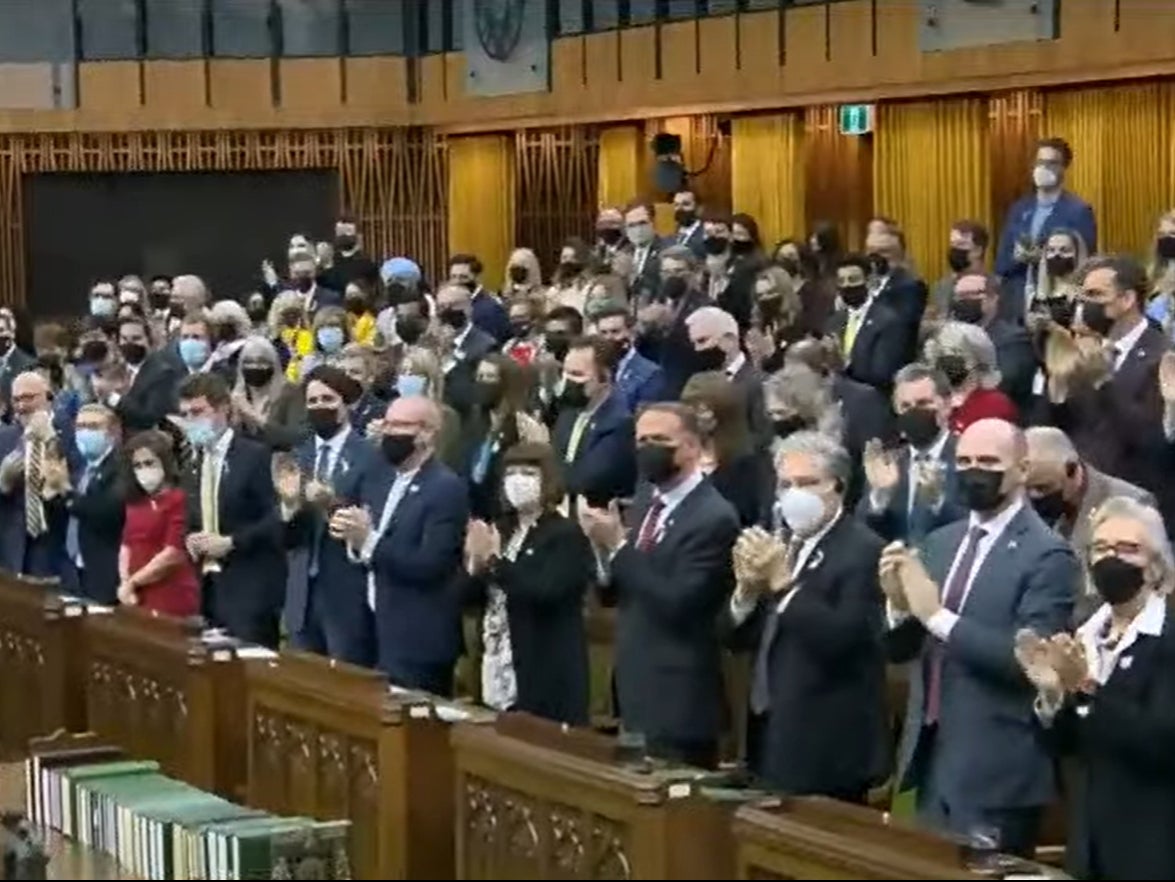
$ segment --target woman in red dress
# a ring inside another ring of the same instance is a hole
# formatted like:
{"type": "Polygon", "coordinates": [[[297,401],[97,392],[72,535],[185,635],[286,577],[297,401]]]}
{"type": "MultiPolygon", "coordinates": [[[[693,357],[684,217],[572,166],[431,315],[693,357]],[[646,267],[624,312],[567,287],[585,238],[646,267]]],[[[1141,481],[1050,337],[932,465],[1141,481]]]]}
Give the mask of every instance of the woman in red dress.
{"type": "Polygon", "coordinates": [[[199,582],[194,566],[185,549],[186,517],[186,494],[178,486],[178,470],[168,436],[159,431],[149,431],[133,436],[124,447],[125,464],[128,472],[127,506],[119,558],[120,585],[118,591],[119,602],[179,617],[199,614],[199,582]]]}
{"type": "Polygon", "coordinates": [[[1008,396],[999,389],[1000,378],[995,347],[985,331],[979,325],[950,321],[943,324],[934,337],[927,341],[925,353],[928,360],[945,375],[952,388],[952,408],[949,425],[952,432],[959,436],[969,425],[982,419],[995,418],[1019,425],[1020,417],[1018,409],[1008,396]]]}

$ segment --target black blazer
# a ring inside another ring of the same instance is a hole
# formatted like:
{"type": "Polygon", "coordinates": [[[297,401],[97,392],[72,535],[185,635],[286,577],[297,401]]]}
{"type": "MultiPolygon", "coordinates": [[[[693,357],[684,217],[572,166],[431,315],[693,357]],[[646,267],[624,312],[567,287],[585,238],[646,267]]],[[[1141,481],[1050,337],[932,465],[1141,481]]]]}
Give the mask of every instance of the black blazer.
{"type": "MultiPolygon", "coordinates": [[[[584,618],[584,595],[595,574],[595,559],[590,545],[577,523],[553,511],[542,516],[528,534],[514,562],[499,557],[487,574],[462,578],[465,600],[482,604],[489,584],[496,584],[505,592],[517,693],[515,709],[557,721],[581,726],[588,724],[589,690],[588,650],[584,618]]],[[[515,524],[502,522],[499,527],[503,541],[508,541],[515,524]]]]}
{"type": "Polygon", "coordinates": [[[861,793],[885,778],[889,763],[882,597],[878,583],[878,563],[883,541],[845,512],[806,559],[792,598],[781,614],[777,596],[762,597],[754,613],[733,631],[733,644],[757,653],[769,616],[777,616],[769,653],[769,711],[761,720],[756,755],[750,758],[753,770],[773,789],[798,794],[844,795],[861,793]]]}
{"type": "Polygon", "coordinates": [[[168,414],[176,412],[177,408],[176,394],[179,381],[186,372],[178,369],[174,362],[163,351],[149,354],[140,367],[129,389],[120,399],[115,409],[127,432],[137,432],[155,428],[163,421],[168,414]]]}
{"type": "Polygon", "coordinates": [[[618,606],[615,651],[615,682],[620,715],[626,730],[643,733],[649,741],[701,744],[717,738],[727,718],[718,621],[732,589],[731,552],[740,528],[735,510],[705,478],[666,518],[659,542],[646,552],[637,549],[636,542],[652,496],[647,485],[641,488],[631,513],[629,540],[611,560],[609,586],[602,599],[618,606]]]}
{"type": "Polygon", "coordinates": [[[478,364],[484,356],[498,349],[498,344],[494,337],[475,324],[463,341],[460,350],[461,356],[445,375],[444,402],[464,417],[473,409],[476,403],[476,370],[478,364]]]}
{"type": "MultiPolygon", "coordinates": [[[[113,450],[103,461],[83,493],[72,492],[67,501],[68,511],[78,520],[78,543],[85,569],[79,573],[79,589],[83,595],[99,603],[111,605],[117,603],[118,571],[118,557],[121,544],[126,500],[119,472],[119,454],[113,450]]],[[[80,471],[74,480],[75,488],[80,478],[80,471]]]]}
{"type": "Polygon", "coordinates": [[[1060,751],[1074,756],[1075,762],[1066,765],[1070,812],[1066,856],[1067,871],[1077,878],[1155,880],[1175,878],[1175,769],[1175,604],[1167,598],[1165,620],[1160,637],[1139,634],[1135,643],[1124,651],[1108,681],[1087,700],[1068,701],[1048,731],[1060,751]]]}
{"type": "Polygon", "coordinates": [[[1031,335],[1023,326],[997,317],[985,328],[996,351],[997,364],[1001,374],[1000,388],[1016,405],[1024,413],[1028,413],[1032,405],[1033,394],[1032,389],[1038,367],[1038,362],[1031,335]]]}
{"type": "MultiPolygon", "coordinates": [[[[856,335],[851,352],[844,353],[846,363],[845,374],[852,379],[884,391],[888,390],[897,371],[912,360],[914,355],[913,334],[905,320],[880,298],[870,306],[863,323],[856,335]]],[[[838,310],[830,321],[828,332],[843,343],[848,318],[846,310],[838,310]]]]}
{"type": "Polygon", "coordinates": [[[905,326],[915,335],[921,323],[928,299],[928,287],[924,281],[901,267],[895,267],[891,271],[884,285],[877,294],[877,300],[898,315],[905,326]]]}

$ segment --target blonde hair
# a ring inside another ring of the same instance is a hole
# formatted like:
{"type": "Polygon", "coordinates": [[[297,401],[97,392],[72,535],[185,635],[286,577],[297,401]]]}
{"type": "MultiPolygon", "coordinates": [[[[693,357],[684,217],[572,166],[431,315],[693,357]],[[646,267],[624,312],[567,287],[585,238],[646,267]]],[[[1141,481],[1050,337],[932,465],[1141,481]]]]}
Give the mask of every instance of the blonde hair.
{"type": "Polygon", "coordinates": [[[511,290],[513,283],[510,277],[509,270],[511,266],[524,266],[527,276],[525,284],[530,287],[537,287],[542,285],[542,274],[539,262],[534,252],[529,248],[517,248],[511,253],[506,265],[505,276],[502,287],[503,292],[511,290]]]}
{"type": "Polygon", "coordinates": [[[428,380],[428,387],[427,396],[437,402],[442,402],[444,390],[444,378],[439,359],[432,350],[418,346],[412,346],[405,349],[399,368],[399,373],[423,376],[428,380]]]}
{"type": "MultiPolygon", "coordinates": [[[[1073,277],[1078,277],[1081,267],[1089,257],[1088,245],[1078,231],[1067,228],[1061,228],[1053,231],[1046,237],[1045,246],[1048,240],[1058,236],[1063,236],[1069,239],[1074,246],[1075,258],[1073,277]]],[[[1042,248],[1042,256],[1037,266],[1036,285],[1036,298],[1044,300],[1057,296],[1054,289],[1056,282],[1048,273],[1046,260],[1043,255],[1044,248],[1042,248]]]]}
{"type": "Polygon", "coordinates": [[[944,323],[935,335],[928,340],[925,347],[926,360],[932,363],[940,356],[947,354],[962,355],[969,370],[981,388],[994,389],[998,387],[1001,379],[995,348],[988,334],[978,325],[954,321],[944,323]]]}

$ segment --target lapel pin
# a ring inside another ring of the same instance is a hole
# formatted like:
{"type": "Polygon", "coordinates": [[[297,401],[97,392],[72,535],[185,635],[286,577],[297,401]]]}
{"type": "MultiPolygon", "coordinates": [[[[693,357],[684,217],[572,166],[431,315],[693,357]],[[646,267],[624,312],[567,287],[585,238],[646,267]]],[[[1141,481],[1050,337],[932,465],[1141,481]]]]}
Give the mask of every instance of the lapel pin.
{"type": "Polygon", "coordinates": [[[416,493],[420,490],[417,484],[413,484],[409,486],[409,493],[416,493]]]}
{"type": "Polygon", "coordinates": [[[1122,656],[1119,661],[1119,665],[1123,671],[1128,670],[1131,668],[1133,661],[1133,656],[1122,656]]]}
{"type": "Polygon", "coordinates": [[[822,549],[816,548],[805,568],[810,571],[818,568],[823,563],[824,557],[822,549]]]}
{"type": "Polygon", "coordinates": [[[1018,547],[1017,543],[1014,539],[1009,541],[1007,546],[1008,550],[1014,550],[1018,547]]]}

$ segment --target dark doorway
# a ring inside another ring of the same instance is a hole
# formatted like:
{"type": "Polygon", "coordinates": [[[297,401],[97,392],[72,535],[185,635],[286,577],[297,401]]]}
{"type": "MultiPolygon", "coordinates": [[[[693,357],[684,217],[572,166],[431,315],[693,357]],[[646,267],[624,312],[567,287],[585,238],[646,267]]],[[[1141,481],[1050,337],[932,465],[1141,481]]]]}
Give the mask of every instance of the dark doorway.
{"type": "Polygon", "coordinates": [[[68,316],[84,312],[89,289],[95,280],[135,273],[142,275],[194,273],[206,280],[214,299],[239,298],[259,283],[261,261],[267,257],[283,273],[289,236],[300,231],[313,238],[329,238],[338,204],[337,177],[333,170],[309,171],[59,174],[28,175],[24,182],[28,307],[33,316],[68,316]]]}

